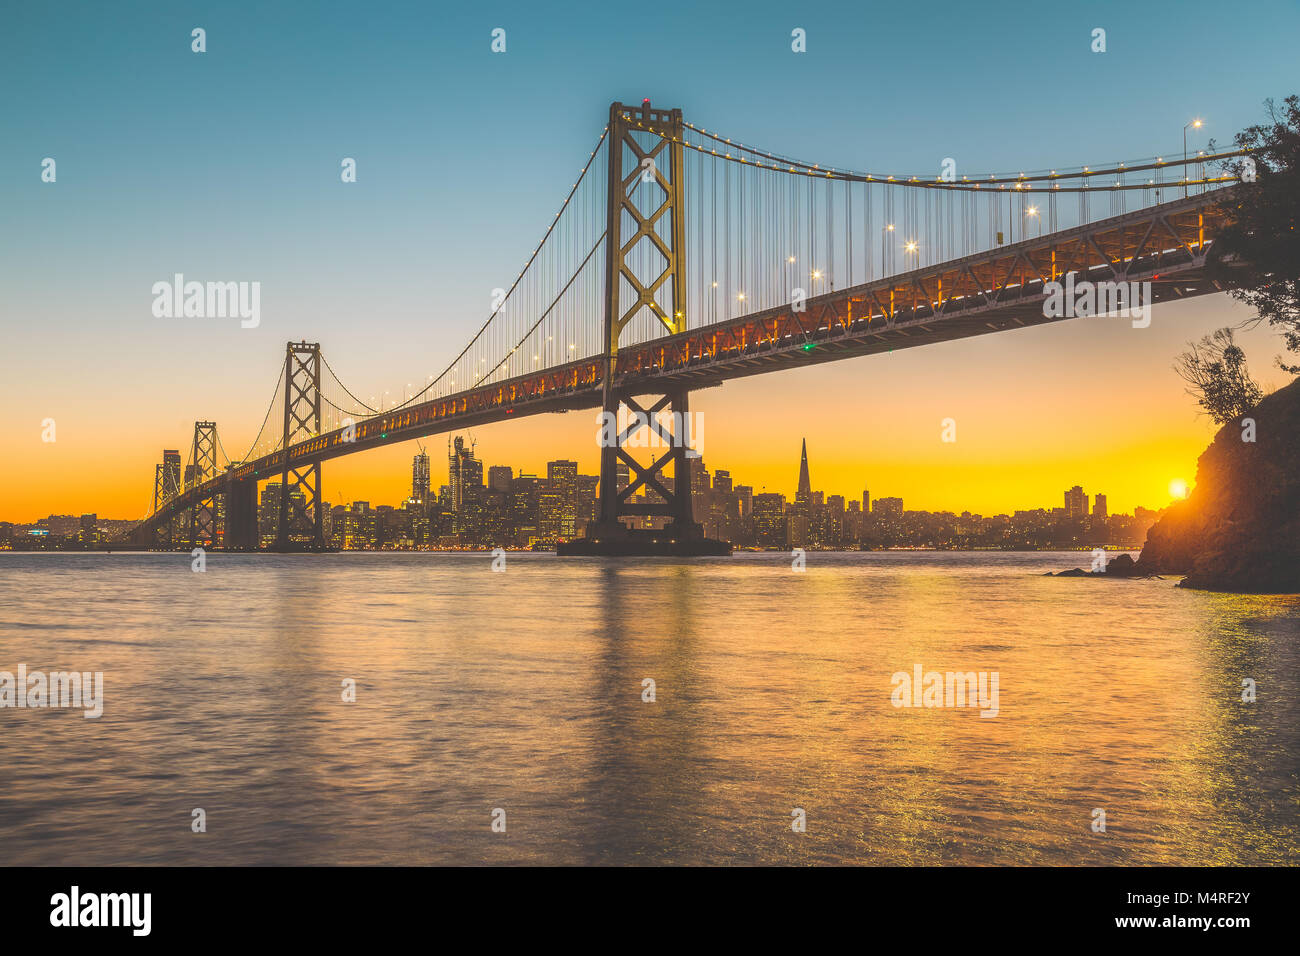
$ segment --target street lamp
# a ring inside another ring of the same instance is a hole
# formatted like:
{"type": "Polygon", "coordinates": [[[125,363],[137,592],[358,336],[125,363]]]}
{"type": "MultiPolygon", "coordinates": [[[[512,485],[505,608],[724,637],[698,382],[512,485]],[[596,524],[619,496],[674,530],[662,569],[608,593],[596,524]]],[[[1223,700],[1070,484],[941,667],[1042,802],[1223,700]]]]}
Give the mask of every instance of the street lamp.
{"type": "Polygon", "coordinates": [[[1035,206],[1030,206],[1026,212],[1026,216],[1036,218],[1038,227],[1037,232],[1038,237],[1041,237],[1041,219],[1038,208],[1035,206]]]}
{"type": "Polygon", "coordinates": [[[1186,140],[1186,133],[1188,128],[1199,128],[1203,125],[1203,121],[1199,118],[1197,118],[1186,124],[1183,128],[1184,164],[1183,168],[1184,174],[1184,181],[1185,199],[1188,195],[1188,173],[1187,160],[1188,158],[1186,140]]]}
{"type": "MultiPolygon", "coordinates": [[[[905,253],[911,256],[915,259],[920,259],[916,254],[918,249],[918,243],[914,240],[910,240],[905,243],[904,249],[905,253]]],[[[919,263],[917,263],[915,267],[919,267],[919,263]]]]}

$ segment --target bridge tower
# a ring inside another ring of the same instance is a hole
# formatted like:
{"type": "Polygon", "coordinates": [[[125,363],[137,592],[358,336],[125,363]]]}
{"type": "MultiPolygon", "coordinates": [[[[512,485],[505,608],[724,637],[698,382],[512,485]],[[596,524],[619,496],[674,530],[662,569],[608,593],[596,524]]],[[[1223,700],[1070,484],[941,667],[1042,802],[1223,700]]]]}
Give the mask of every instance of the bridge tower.
{"type": "Polygon", "coordinates": [[[283,414],[283,442],[279,513],[274,551],[325,551],[321,482],[320,462],[295,468],[289,459],[289,449],[296,442],[319,435],[321,431],[321,360],[319,343],[287,342],[284,377],[285,399],[283,414]],[[303,496],[301,501],[294,500],[298,492],[303,496]]]}
{"type": "Polygon", "coordinates": [[[678,385],[643,388],[620,387],[615,382],[620,334],[633,319],[650,312],[670,336],[687,330],[683,121],[681,109],[654,109],[647,98],[639,108],[611,103],[608,131],[608,171],[602,410],[606,424],[602,441],[598,520],[588,526],[585,538],[560,545],[557,553],[575,555],[728,554],[731,545],[705,538],[701,525],[693,520],[690,469],[688,388],[678,385]],[[628,439],[646,427],[669,448],[643,467],[626,449],[628,439]],[[629,262],[642,243],[650,243],[664,259],[662,271],[654,277],[640,277],[629,262]],[[621,519],[663,515],[669,519],[663,531],[630,529],[621,519]],[[617,429],[619,407],[626,406],[633,416],[627,429],[617,429]],[[642,489],[655,492],[656,501],[636,505],[631,498],[642,489]],[[627,465],[629,480],[625,488],[618,487],[618,464],[627,465]],[[660,135],[635,135],[638,129],[657,130],[660,135]],[[670,429],[661,424],[661,418],[672,422],[670,429]],[[671,464],[671,481],[664,471],[671,464]],[[657,188],[638,188],[653,183],[657,188]]]}
{"type": "MultiPolygon", "coordinates": [[[[195,421],[189,479],[194,486],[217,476],[217,442],[216,423],[209,421],[195,421]]],[[[217,544],[218,496],[214,493],[195,500],[190,506],[189,525],[189,544],[191,549],[198,546],[211,547],[217,544]]]]}

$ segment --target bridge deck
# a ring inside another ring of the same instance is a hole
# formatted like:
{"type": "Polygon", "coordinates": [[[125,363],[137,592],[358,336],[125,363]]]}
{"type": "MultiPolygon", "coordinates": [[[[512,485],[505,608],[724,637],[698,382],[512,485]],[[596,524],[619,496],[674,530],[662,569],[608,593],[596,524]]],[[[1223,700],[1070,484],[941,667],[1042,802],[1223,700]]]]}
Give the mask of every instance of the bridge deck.
{"type": "MultiPolygon", "coordinates": [[[[1044,315],[1045,286],[1074,271],[1077,281],[1151,281],[1154,301],[1161,302],[1221,291],[1205,272],[1214,234],[1224,221],[1220,193],[1186,198],[812,298],[800,312],[785,306],[711,324],[676,335],[624,347],[617,356],[613,375],[620,387],[645,382],[650,392],[671,382],[706,388],[729,379],[1058,321],[1044,315]]],[[[342,428],[289,447],[287,464],[299,467],[383,445],[468,427],[544,413],[599,407],[606,360],[592,357],[400,409],[356,423],[354,441],[345,441],[342,428]]],[[[278,451],[241,465],[175,496],[141,524],[153,528],[200,500],[225,491],[232,482],[267,479],[282,472],[286,453],[278,451]]]]}

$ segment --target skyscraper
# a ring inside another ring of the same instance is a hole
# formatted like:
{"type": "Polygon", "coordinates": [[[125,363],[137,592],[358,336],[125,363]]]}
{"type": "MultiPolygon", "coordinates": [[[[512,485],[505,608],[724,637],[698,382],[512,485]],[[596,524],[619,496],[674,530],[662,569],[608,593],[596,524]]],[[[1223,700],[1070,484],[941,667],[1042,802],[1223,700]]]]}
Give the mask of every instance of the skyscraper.
{"type": "Polygon", "coordinates": [[[781,549],[786,547],[788,542],[788,523],[784,508],[785,502],[784,496],[776,493],[762,493],[753,496],[753,511],[756,543],[760,547],[771,549],[781,549]]]}
{"type": "Polygon", "coordinates": [[[475,525],[476,512],[481,504],[481,494],[483,487],[483,465],[473,454],[473,449],[465,450],[463,437],[457,436],[449,452],[449,484],[451,495],[451,505],[450,510],[453,515],[453,530],[458,533],[471,530],[475,525]]]}
{"type": "Polygon", "coordinates": [[[1065,518],[1072,519],[1086,517],[1088,512],[1088,499],[1081,486],[1075,485],[1064,493],[1064,502],[1065,518]]]}
{"type": "Polygon", "coordinates": [[[806,439],[802,441],[801,460],[797,491],[794,501],[795,508],[807,509],[810,503],[811,495],[811,489],[806,444],[806,439]]]}
{"type": "Polygon", "coordinates": [[[1107,499],[1105,494],[1096,494],[1094,501],[1094,505],[1092,515],[1096,518],[1106,518],[1108,514],[1107,507],[1107,499]]]}
{"type": "Polygon", "coordinates": [[[543,497],[541,506],[543,512],[538,518],[542,521],[549,521],[549,527],[561,540],[572,540],[576,534],[577,500],[577,463],[569,460],[556,460],[547,463],[548,473],[547,482],[549,493],[558,497],[552,499],[543,497]]]}
{"type": "Polygon", "coordinates": [[[416,501],[426,505],[430,499],[430,461],[427,453],[422,452],[414,456],[412,470],[412,498],[416,501]]]}

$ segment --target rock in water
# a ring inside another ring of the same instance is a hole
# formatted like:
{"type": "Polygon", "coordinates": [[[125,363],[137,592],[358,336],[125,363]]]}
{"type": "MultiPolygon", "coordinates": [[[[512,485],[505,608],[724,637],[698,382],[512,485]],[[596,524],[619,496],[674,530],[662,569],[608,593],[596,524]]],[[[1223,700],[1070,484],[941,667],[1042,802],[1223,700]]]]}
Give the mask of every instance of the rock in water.
{"type": "Polygon", "coordinates": [[[1119,577],[1128,577],[1139,576],[1143,574],[1134,560],[1129,554],[1120,554],[1107,562],[1105,569],[1107,575],[1119,577]]]}
{"type": "Polygon", "coordinates": [[[1300,593],[1300,383],[1300,379],[1263,399],[1245,418],[1225,424],[1199,459],[1195,489],[1185,501],[1175,503],[1149,531],[1136,568],[1141,573],[1171,572],[1185,574],[1184,587],[1245,593],[1300,593]],[[1248,419],[1254,419],[1254,442],[1249,441],[1248,419]]]}

